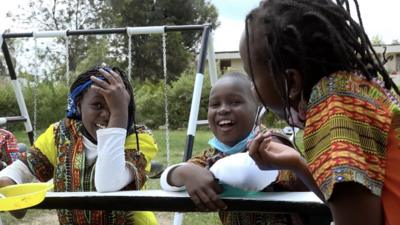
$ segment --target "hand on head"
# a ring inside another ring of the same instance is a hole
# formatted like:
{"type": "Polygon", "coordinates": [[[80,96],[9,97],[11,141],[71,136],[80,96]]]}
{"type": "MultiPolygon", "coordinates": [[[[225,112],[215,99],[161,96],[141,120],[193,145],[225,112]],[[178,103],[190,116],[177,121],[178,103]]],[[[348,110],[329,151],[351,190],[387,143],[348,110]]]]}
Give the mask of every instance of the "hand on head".
{"type": "Polygon", "coordinates": [[[105,81],[93,76],[90,77],[94,84],[91,88],[95,90],[103,96],[110,112],[110,117],[108,127],[120,127],[125,128],[127,123],[128,110],[120,110],[123,109],[127,109],[129,104],[130,96],[128,92],[125,87],[124,83],[120,75],[115,72],[116,71],[111,70],[99,69],[99,72],[105,77],[108,82],[105,81]]]}

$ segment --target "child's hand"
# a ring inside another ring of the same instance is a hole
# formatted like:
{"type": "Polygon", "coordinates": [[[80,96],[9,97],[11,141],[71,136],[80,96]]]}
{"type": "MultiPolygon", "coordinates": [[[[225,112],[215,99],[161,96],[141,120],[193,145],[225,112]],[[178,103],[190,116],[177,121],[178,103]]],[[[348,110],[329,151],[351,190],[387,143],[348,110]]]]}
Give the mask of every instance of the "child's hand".
{"type": "Polygon", "coordinates": [[[272,138],[269,132],[258,134],[254,140],[250,143],[249,148],[249,154],[255,161],[260,168],[261,169],[280,169],[295,170],[301,163],[302,158],[300,154],[294,149],[286,145],[278,143],[272,141],[271,142],[272,138]]]}
{"type": "Polygon", "coordinates": [[[128,117],[128,107],[130,99],[130,95],[126,89],[122,79],[119,74],[111,70],[107,71],[103,69],[99,69],[99,72],[107,79],[108,83],[105,81],[97,78],[92,75],[91,80],[96,84],[91,87],[94,88],[103,96],[107,104],[108,108],[110,112],[110,117],[108,127],[119,127],[126,128],[128,117]]]}
{"type": "Polygon", "coordinates": [[[211,172],[204,168],[194,164],[189,163],[181,167],[183,181],[187,191],[192,200],[197,207],[202,210],[210,210],[227,209],[225,203],[219,198],[218,194],[222,192],[222,188],[215,180],[211,172]]]}

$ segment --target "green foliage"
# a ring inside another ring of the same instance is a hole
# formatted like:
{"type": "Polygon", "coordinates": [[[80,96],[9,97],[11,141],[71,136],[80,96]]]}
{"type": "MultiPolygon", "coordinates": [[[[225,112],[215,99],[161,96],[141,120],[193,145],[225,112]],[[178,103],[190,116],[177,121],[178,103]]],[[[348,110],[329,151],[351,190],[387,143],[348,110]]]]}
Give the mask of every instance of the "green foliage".
{"type": "MultiPolygon", "coordinates": [[[[216,21],[218,15],[215,7],[209,1],[201,0],[159,0],[155,1],[141,0],[119,1],[121,0],[109,0],[108,5],[114,13],[115,17],[110,17],[108,11],[103,11],[102,18],[108,18],[105,22],[106,26],[113,27],[140,26],[177,25],[200,24],[208,23],[212,24],[214,28],[218,25],[216,21]]],[[[133,69],[133,73],[142,80],[148,80],[155,81],[162,77],[162,56],[161,35],[136,35],[132,37],[132,58],[135,65],[133,69]]],[[[170,80],[176,80],[189,64],[190,60],[194,58],[193,53],[197,47],[201,36],[201,32],[176,32],[167,34],[167,61],[170,80]]],[[[112,54],[116,55],[127,54],[127,43],[123,41],[121,36],[116,36],[112,46],[115,47],[112,54]]],[[[127,66],[127,62],[123,61],[122,64],[123,68],[127,66]]]]}
{"type": "MultiPolygon", "coordinates": [[[[152,128],[157,128],[165,124],[164,96],[165,94],[163,86],[163,83],[159,83],[155,84],[150,82],[141,82],[140,84],[136,85],[135,98],[137,109],[136,113],[138,122],[143,123],[152,128]]],[[[187,127],[187,123],[189,116],[195,77],[195,73],[193,69],[184,72],[179,79],[169,84],[167,88],[168,102],[169,124],[172,129],[187,127]]],[[[208,99],[210,88],[210,82],[207,74],[204,79],[198,119],[207,119],[207,111],[208,99]]]]}
{"type": "Polygon", "coordinates": [[[0,102],[0,116],[4,117],[20,115],[19,110],[14,92],[10,83],[9,83],[5,80],[0,80],[0,97],[1,95],[0,102]]]}
{"type": "MultiPolygon", "coordinates": [[[[37,129],[42,129],[47,127],[48,125],[57,121],[64,117],[65,113],[68,88],[62,84],[55,84],[47,82],[48,83],[40,83],[36,89],[37,97],[37,119],[36,123],[37,129]]],[[[3,88],[0,89],[0,106],[0,116],[14,116],[21,115],[11,84],[5,84],[3,88]]],[[[30,86],[23,88],[23,93],[26,105],[32,124],[34,124],[34,87],[32,83],[30,86]]],[[[22,124],[9,124],[6,126],[12,129],[21,128],[22,124]]]]}
{"type": "Polygon", "coordinates": [[[155,84],[147,81],[135,86],[135,92],[136,114],[137,122],[145,124],[150,127],[155,128],[159,126],[164,123],[164,116],[163,111],[164,105],[163,90],[161,83],[155,84]]]}
{"type": "Polygon", "coordinates": [[[108,40],[104,37],[100,37],[102,38],[95,39],[93,44],[88,45],[87,52],[86,51],[87,57],[85,58],[81,61],[77,63],[76,70],[78,74],[82,72],[87,70],[95,65],[101,65],[101,63],[105,63],[110,65],[113,64],[112,61],[107,55],[108,40]]]}
{"type": "Polygon", "coordinates": [[[373,45],[383,45],[385,44],[382,39],[382,37],[378,35],[374,35],[373,37],[372,35],[371,42],[373,45]]]}
{"type": "MultiPolygon", "coordinates": [[[[180,78],[176,81],[172,83],[168,93],[170,103],[169,106],[169,112],[170,124],[172,128],[183,128],[187,127],[187,123],[189,118],[195,78],[195,74],[194,70],[189,70],[182,74],[180,78]]],[[[208,75],[205,75],[203,80],[202,93],[200,102],[200,106],[198,116],[198,120],[207,119],[207,110],[209,94],[211,87],[209,77],[208,75]]]]}

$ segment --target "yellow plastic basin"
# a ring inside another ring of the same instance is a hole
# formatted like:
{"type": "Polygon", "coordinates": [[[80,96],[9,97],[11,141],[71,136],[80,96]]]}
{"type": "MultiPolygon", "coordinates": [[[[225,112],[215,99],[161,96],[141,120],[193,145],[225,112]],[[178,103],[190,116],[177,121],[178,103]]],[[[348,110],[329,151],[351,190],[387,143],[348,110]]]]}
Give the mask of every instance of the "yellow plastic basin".
{"type": "Polygon", "coordinates": [[[53,183],[26,183],[24,184],[20,184],[7,186],[0,189],[0,211],[8,211],[22,209],[26,208],[31,207],[38,204],[43,201],[48,190],[53,188],[53,183]]]}

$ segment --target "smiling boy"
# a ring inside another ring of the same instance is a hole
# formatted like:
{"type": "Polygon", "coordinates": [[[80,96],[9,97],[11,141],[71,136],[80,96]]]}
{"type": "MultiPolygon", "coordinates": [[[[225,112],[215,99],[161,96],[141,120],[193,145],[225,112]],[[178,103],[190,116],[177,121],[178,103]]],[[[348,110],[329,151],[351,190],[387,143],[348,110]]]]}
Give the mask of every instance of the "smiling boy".
{"type": "MultiPolygon", "coordinates": [[[[235,178],[240,183],[244,184],[239,187],[249,187],[252,189],[262,190],[266,188],[270,191],[274,191],[277,188],[283,188],[279,190],[291,190],[285,189],[285,185],[293,182],[282,184],[288,180],[283,176],[287,176],[287,172],[280,172],[279,176],[274,184],[269,186],[264,180],[266,173],[257,169],[251,168],[246,165],[240,169],[236,168],[240,165],[233,163],[230,164],[229,158],[243,154],[247,151],[248,142],[253,139],[255,133],[254,131],[258,106],[257,101],[252,91],[252,84],[250,80],[246,75],[239,73],[228,73],[221,77],[215,84],[211,90],[209,98],[208,111],[208,122],[211,130],[214,136],[209,142],[210,148],[205,150],[202,154],[192,158],[187,162],[171,166],[164,171],[160,179],[161,187],[165,190],[171,191],[186,190],[193,201],[200,210],[220,210],[219,214],[222,224],[226,225],[241,224],[303,224],[298,217],[295,218],[290,215],[275,215],[264,213],[242,212],[228,212],[223,210],[228,208],[225,203],[220,199],[219,195],[223,190],[220,182],[227,183],[222,179],[219,183],[216,177],[221,178],[219,175],[223,173],[225,177],[230,176],[235,178]],[[240,179],[242,173],[257,173],[259,174],[251,177],[257,177],[260,179],[250,179],[246,181],[240,179]],[[220,164],[224,161],[224,165],[220,164]],[[225,166],[227,162],[229,166],[225,166]]],[[[274,136],[274,141],[280,141],[274,136]]],[[[275,172],[274,181],[277,173],[275,172]]]]}

